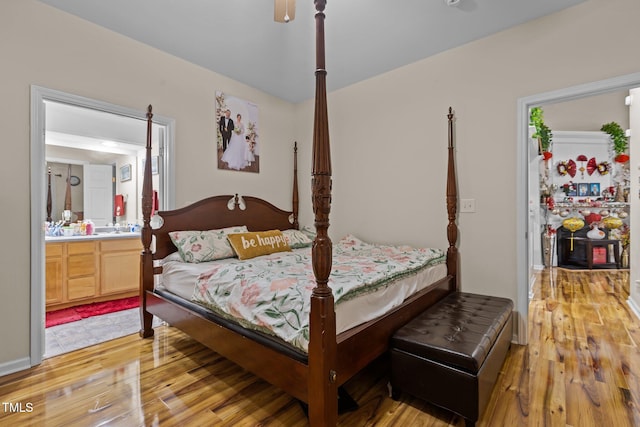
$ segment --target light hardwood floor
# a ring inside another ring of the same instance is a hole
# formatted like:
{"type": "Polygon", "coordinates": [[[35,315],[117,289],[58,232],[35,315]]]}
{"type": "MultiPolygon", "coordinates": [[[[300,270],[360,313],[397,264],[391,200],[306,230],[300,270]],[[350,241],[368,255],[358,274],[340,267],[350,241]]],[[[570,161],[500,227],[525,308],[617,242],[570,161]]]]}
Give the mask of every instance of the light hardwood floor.
{"type": "MultiPolygon", "coordinates": [[[[144,340],[132,335],[49,359],[31,370],[0,378],[0,425],[69,426],[175,426],[303,426],[307,423],[300,405],[287,395],[215,354],[173,328],[160,325],[153,340],[144,340]]],[[[640,426],[640,354],[637,345],[640,341],[639,322],[626,305],[629,286],[629,272],[617,271],[576,272],[559,269],[541,271],[530,307],[530,343],[527,347],[512,345],[486,412],[478,426],[640,426]]],[[[339,424],[345,426],[463,426],[463,419],[404,394],[398,403],[387,396],[387,360],[381,359],[346,384],[346,388],[360,406],[359,410],[339,416],[339,424]]]]}

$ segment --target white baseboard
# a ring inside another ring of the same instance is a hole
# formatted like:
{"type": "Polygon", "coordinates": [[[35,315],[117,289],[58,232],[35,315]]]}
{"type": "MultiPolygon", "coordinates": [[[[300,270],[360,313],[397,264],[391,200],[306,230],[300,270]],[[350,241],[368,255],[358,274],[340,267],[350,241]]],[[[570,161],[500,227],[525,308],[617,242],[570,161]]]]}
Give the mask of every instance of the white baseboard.
{"type": "Polygon", "coordinates": [[[627,300],[627,303],[631,309],[631,310],[640,320],[640,308],[636,303],[634,300],[629,297],[627,300]]]}
{"type": "Polygon", "coordinates": [[[18,359],[0,364],[0,377],[31,368],[30,358],[26,357],[21,359],[18,359]]]}
{"type": "Polygon", "coordinates": [[[534,291],[533,291],[536,280],[537,275],[531,275],[529,279],[528,296],[528,300],[530,300],[532,299],[534,295],[534,291]]]}

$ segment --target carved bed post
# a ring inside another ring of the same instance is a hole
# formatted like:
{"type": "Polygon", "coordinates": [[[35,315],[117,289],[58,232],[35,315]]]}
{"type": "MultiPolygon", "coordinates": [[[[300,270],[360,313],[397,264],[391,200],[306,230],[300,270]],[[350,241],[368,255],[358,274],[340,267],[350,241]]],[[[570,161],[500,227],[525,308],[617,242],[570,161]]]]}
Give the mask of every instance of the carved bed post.
{"type": "Polygon", "coordinates": [[[154,332],[152,325],[153,315],[146,311],[146,290],[153,290],[153,255],[151,251],[152,233],[150,222],[153,200],[153,191],[151,167],[151,161],[152,115],[152,106],[149,104],[147,114],[147,135],[142,193],[142,206],[143,224],[141,232],[141,238],[143,246],[143,250],[141,254],[140,275],[140,315],[141,325],[140,336],[144,338],[153,336],[154,332]]]}
{"type": "Polygon", "coordinates": [[[333,294],[328,282],[332,264],[332,244],[328,234],[330,206],[331,202],[331,167],[326,94],[326,79],[324,33],[324,25],[326,0],[314,0],[316,11],[316,86],[313,143],[312,196],[313,209],[315,216],[315,226],[317,234],[312,247],[312,262],[316,283],[311,295],[310,318],[310,342],[308,348],[308,356],[309,376],[308,385],[310,425],[314,427],[337,425],[336,345],[336,326],[333,294]]]}
{"type": "Polygon", "coordinates": [[[46,208],[47,214],[46,221],[51,222],[52,222],[51,211],[52,213],[52,196],[51,183],[51,179],[52,173],[50,165],[48,168],[47,177],[47,195],[46,208]]]}
{"type": "Polygon", "coordinates": [[[293,186],[292,204],[293,220],[293,228],[299,229],[299,222],[298,218],[299,214],[299,206],[298,183],[297,156],[297,150],[298,152],[297,141],[294,144],[294,151],[293,186]]]}
{"type": "Polygon", "coordinates": [[[447,273],[454,277],[455,290],[459,292],[459,283],[457,274],[458,270],[458,251],[456,245],[457,241],[458,229],[456,224],[457,204],[457,184],[455,171],[453,133],[453,120],[454,116],[452,108],[449,106],[448,121],[448,167],[446,193],[446,201],[448,216],[447,236],[449,244],[447,252],[447,273]]]}

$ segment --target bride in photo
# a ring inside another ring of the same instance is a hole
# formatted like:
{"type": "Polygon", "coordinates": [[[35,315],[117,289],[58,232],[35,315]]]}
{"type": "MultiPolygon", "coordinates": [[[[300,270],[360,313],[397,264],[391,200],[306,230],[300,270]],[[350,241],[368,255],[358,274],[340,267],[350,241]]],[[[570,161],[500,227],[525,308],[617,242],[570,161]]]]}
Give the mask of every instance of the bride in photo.
{"type": "Polygon", "coordinates": [[[233,132],[227,148],[223,154],[221,160],[226,163],[229,169],[240,170],[250,165],[250,157],[247,153],[249,148],[245,139],[245,130],[241,114],[237,114],[237,116],[233,132]]]}

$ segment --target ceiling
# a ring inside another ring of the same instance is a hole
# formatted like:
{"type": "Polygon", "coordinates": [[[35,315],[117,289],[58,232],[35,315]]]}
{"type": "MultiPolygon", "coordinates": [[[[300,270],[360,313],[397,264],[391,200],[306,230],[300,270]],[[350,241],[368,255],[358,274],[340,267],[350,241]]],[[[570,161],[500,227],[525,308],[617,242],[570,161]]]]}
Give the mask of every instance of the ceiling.
{"type": "MultiPolygon", "coordinates": [[[[273,0],[39,0],[45,3],[183,59],[291,102],[301,102],[314,96],[315,42],[314,4],[312,0],[297,0],[295,19],[287,24],[273,22],[273,0]]],[[[584,0],[462,0],[456,6],[447,6],[452,0],[329,0],[326,9],[326,59],[328,91],[332,91],[525,22],[583,2],[584,0]]]]}

